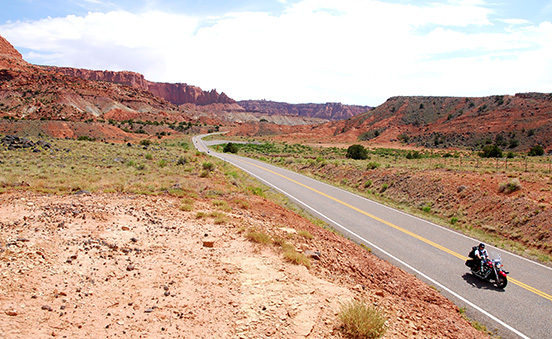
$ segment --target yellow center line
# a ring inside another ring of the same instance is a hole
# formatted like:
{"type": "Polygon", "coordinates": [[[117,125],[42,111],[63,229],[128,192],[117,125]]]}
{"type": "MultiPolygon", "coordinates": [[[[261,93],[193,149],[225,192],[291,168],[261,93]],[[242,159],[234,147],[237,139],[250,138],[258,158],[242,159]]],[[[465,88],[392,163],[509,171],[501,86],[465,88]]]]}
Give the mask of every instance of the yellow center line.
{"type": "MultiPolygon", "coordinates": [[[[419,240],[443,251],[464,261],[469,258],[423,237],[396,225],[360,209],[347,203],[299,182],[284,175],[278,173],[266,168],[250,162],[243,160],[241,160],[248,164],[276,175],[325,197],[326,197],[336,202],[352,209],[366,216],[382,223],[397,230],[413,237],[419,240]]],[[[523,288],[542,297],[552,301],[552,296],[546,293],[508,276],[510,282],[523,288]]]]}

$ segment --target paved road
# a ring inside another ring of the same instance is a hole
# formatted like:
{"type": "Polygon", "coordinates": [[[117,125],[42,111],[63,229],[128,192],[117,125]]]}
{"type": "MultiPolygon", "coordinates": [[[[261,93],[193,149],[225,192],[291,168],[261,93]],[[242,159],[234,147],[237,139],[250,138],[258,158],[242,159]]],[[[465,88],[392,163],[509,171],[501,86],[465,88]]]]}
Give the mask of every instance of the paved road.
{"type": "Polygon", "coordinates": [[[242,169],[268,185],[287,195],[354,241],[366,245],[376,255],[402,268],[435,287],[460,307],[465,307],[468,316],[484,324],[491,330],[497,330],[501,338],[552,338],[552,269],[502,250],[488,246],[489,253],[499,253],[507,269],[510,273],[508,286],[502,290],[471,275],[464,265],[465,257],[472,246],[480,242],[445,228],[315,180],[259,161],[228,154],[212,152],[198,136],[192,140],[197,149],[224,160],[242,169]]]}

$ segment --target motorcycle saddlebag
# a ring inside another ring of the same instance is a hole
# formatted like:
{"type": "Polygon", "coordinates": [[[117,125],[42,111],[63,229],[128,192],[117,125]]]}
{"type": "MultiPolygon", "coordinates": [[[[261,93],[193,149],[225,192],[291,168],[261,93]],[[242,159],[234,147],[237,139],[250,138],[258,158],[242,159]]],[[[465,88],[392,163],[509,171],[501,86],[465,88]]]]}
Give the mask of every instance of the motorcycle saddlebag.
{"type": "Polygon", "coordinates": [[[471,268],[472,268],[475,262],[476,262],[475,260],[470,258],[471,259],[466,260],[465,265],[471,268]]]}

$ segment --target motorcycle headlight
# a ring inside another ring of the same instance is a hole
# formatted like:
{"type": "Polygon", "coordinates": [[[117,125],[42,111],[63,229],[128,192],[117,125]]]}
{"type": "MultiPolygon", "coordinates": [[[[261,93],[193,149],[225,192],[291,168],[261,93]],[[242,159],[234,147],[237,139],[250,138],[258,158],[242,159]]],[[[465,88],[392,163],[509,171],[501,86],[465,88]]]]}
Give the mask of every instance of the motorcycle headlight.
{"type": "Polygon", "coordinates": [[[498,264],[497,262],[496,267],[499,268],[503,267],[503,264],[499,263],[498,264]]]}

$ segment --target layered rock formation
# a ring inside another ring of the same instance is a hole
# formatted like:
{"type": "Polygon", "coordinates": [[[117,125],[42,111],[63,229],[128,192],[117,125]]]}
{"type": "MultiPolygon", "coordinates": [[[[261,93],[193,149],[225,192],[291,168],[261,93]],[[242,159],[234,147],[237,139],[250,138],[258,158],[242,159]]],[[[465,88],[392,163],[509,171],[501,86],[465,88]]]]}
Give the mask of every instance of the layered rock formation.
{"type": "MultiPolygon", "coordinates": [[[[105,113],[115,110],[135,114],[152,114],[151,121],[159,117],[162,112],[179,112],[176,106],[140,88],[140,84],[131,87],[116,83],[109,83],[85,80],[78,77],[69,76],[56,71],[56,68],[32,65],[24,61],[20,53],[6,40],[0,36],[0,116],[11,119],[50,120],[64,120],[81,121],[99,118],[105,113]]],[[[140,80],[140,74],[120,74],[121,78],[140,80]]],[[[113,76],[120,76],[115,72],[111,72],[113,76]]]]}
{"type": "Polygon", "coordinates": [[[277,115],[296,115],[306,117],[316,118],[328,120],[343,120],[368,111],[371,107],[367,106],[345,105],[338,103],[334,103],[316,104],[312,103],[300,104],[291,104],[283,102],[278,102],[263,100],[246,100],[242,101],[237,101],[239,105],[249,112],[263,113],[277,115]]]}
{"type": "Polygon", "coordinates": [[[221,104],[235,104],[235,101],[223,93],[219,94],[216,90],[204,91],[201,88],[183,83],[159,83],[146,80],[142,74],[128,71],[119,71],[121,72],[80,69],[65,67],[46,67],[50,70],[87,80],[102,81],[122,84],[151,92],[154,95],[164,99],[176,105],[188,104],[189,103],[198,105],[221,104]]]}
{"type": "Polygon", "coordinates": [[[0,56],[5,57],[18,59],[22,60],[22,56],[6,39],[1,36],[0,37],[0,56]]]}

